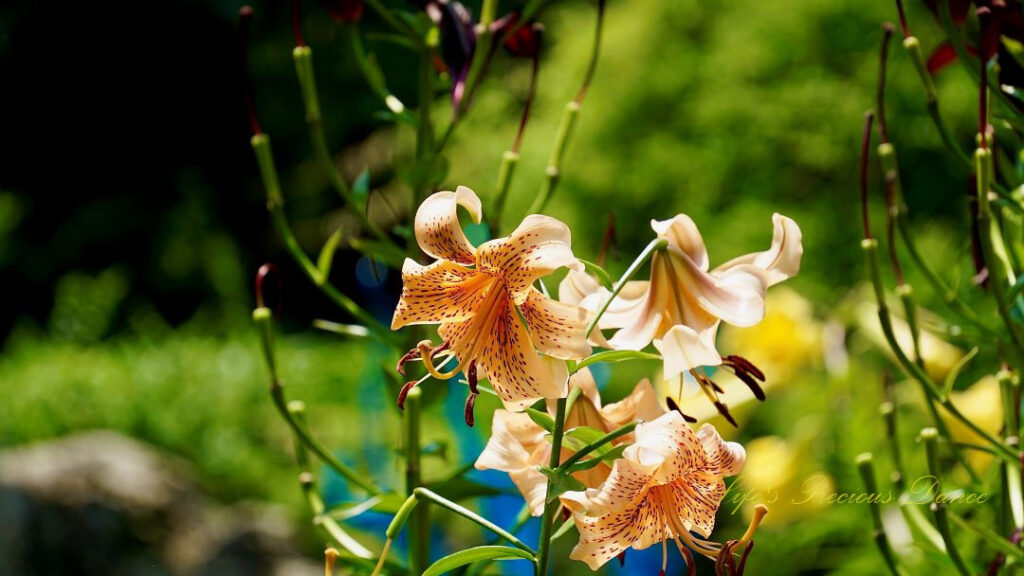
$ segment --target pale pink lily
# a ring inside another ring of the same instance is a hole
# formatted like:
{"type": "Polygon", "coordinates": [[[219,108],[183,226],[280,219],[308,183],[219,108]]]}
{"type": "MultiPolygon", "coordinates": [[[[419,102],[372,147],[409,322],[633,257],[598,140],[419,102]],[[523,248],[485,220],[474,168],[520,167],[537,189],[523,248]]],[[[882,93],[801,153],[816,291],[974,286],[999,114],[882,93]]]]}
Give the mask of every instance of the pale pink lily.
{"type": "MultiPolygon", "coordinates": [[[[664,378],[670,380],[693,368],[722,364],[722,358],[715,346],[716,331],[722,321],[741,327],[753,326],[763,319],[765,312],[764,298],[767,288],[798,273],[803,252],[800,227],[792,220],[779,214],[773,214],[773,241],[769,250],[739,257],[710,270],[707,250],[695,223],[688,216],[681,214],[669,220],[650,222],[658,238],[666,240],[667,246],[651,255],[651,281],[632,281],[616,296],[598,322],[597,329],[619,329],[607,342],[614,349],[640,350],[653,342],[664,357],[664,378]]],[[[611,294],[585,273],[574,271],[560,284],[559,295],[562,302],[597,311],[611,294]]]]}
{"type": "Polygon", "coordinates": [[[428,197],[418,209],[415,219],[415,236],[422,251],[437,260],[425,267],[408,258],[402,268],[403,291],[392,321],[392,330],[411,324],[440,324],[438,332],[444,343],[434,348],[422,343],[418,350],[430,375],[444,380],[464,371],[474,389],[476,377],[487,378],[507,409],[518,412],[539,399],[566,397],[568,386],[564,362],[545,362],[538,352],[555,359],[581,359],[591,351],[583,335],[587,314],[582,308],[550,299],[533,287],[534,282],[561,267],[583,269],[571,250],[570,231],[564,223],[544,215],[529,215],[512,234],[474,247],[464,235],[456,211],[461,205],[475,222],[482,220],[481,202],[472,190],[461,186],[454,192],[439,192],[428,197]],[[431,363],[434,355],[442,349],[457,359],[457,366],[443,373],[431,363]]]}
{"type": "MultiPolygon", "coordinates": [[[[543,514],[548,478],[536,467],[550,463],[551,443],[544,437],[548,433],[525,413],[500,410],[494,412],[491,436],[474,466],[480,470],[492,469],[506,472],[524,497],[531,515],[539,517],[543,514]]],[[[570,380],[570,387],[580,387],[581,395],[567,411],[565,428],[569,430],[578,426],[587,426],[609,432],[636,420],[654,420],[665,412],[657,400],[656,392],[648,380],[641,380],[629,396],[618,402],[603,407],[599,394],[589,370],[584,369],[574,374],[570,380]]],[[[574,477],[588,487],[595,487],[601,484],[611,472],[611,467],[604,462],[593,468],[575,473],[574,477]]],[[[631,441],[632,436],[624,436],[616,440],[614,444],[625,444],[631,441]]],[[[563,460],[573,453],[566,447],[563,451],[563,460]]]]}
{"type": "MultiPolygon", "coordinates": [[[[677,411],[670,411],[652,422],[639,424],[635,430],[636,442],[625,450],[608,477],[600,487],[577,492],[566,492],[559,498],[572,513],[581,538],[570,557],[582,561],[595,570],[630,547],[639,550],[661,542],[664,550],[672,539],[689,563],[691,549],[710,558],[717,558],[723,546],[708,540],[713,530],[717,511],[727,489],[722,477],[738,474],[745,463],[745,452],[739,444],[724,441],[711,424],[704,424],[696,434],[677,411]]],[[[755,525],[743,539],[749,539],[755,525]]]]}

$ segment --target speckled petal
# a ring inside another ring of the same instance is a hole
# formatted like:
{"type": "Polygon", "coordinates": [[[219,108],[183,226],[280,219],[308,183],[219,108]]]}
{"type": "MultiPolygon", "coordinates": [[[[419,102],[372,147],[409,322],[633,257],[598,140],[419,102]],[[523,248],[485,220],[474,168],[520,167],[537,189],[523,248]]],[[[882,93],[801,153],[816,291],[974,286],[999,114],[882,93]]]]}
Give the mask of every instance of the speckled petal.
{"type": "Polygon", "coordinates": [[[705,459],[703,447],[696,435],[678,411],[670,411],[650,422],[639,424],[635,430],[636,442],[624,451],[623,458],[635,460],[644,465],[651,467],[651,485],[660,485],[672,483],[693,471],[701,469],[705,459]]]}
{"type": "Polygon", "coordinates": [[[407,258],[402,270],[403,286],[402,293],[392,321],[392,330],[406,325],[464,321],[472,317],[494,283],[493,279],[474,270],[451,262],[440,260],[428,266],[422,266],[407,258]]]}
{"type": "Polygon", "coordinates": [[[738,443],[725,441],[711,424],[706,423],[701,426],[697,433],[705,451],[707,458],[704,468],[706,472],[727,476],[738,475],[742,470],[746,460],[746,454],[744,448],[738,443]]]}
{"type": "Polygon", "coordinates": [[[591,353],[591,347],[584,336],[588,317],[587,311],[582,308],[552,300],[535,289],[530,287],[528,296],[520,308],[529,329],[531,339],[537,350],[549,356],[560,359],[582,359],[591,353]]]}
{"type": "Polygon", "coordinates": [[[634,421],[639,420],[647,422],[652,421],[664,414],[665,410],[659,403],[657,393],[648,379],[643,379],[636,386],[630,395],[618,402],[607,405],[600,411],[609,431],[613,430],[634,421]]]}
{"type": "Polygon", "coordinates": [[[435,258],[449,260],[467,265],[475,263],[475,249],[465,236],[459,221],[457,211],[458,206],[463,206],[468,212],[474,222],[479,223],[482,216],[481,201],[471,189],[461,186],[454,192],[447,191],[434,193],[424,201],[417,210],[414,227],[416,239],[423,252],[435,258]]]}
{"type": "Polygon", "coordinates": [[[564,223],[545,215],[529,215],[509,237],[492,240],[480,246],[477,251],[477,265],[478,269],[503,279],[516,304],[522,304],[527,298],[533,282],[561,267],[582,270],[582,266],[572,253],[570,231],[564,223]]]}
{"type": "Polygon", "coordinates": [[[438,332],[444,340],[450,343],[451,350],[463,365],[475,359],[479,376],[488,380],[509,411],[521,411],[538,399],[565,397],[568,389],[567,379],[556,382],[548,366],[533,348],[529,335],[503,287],[497,287],[502,293],[492,293],[483,303],[475,316],[464,322],[442,324],[438,332]]]}

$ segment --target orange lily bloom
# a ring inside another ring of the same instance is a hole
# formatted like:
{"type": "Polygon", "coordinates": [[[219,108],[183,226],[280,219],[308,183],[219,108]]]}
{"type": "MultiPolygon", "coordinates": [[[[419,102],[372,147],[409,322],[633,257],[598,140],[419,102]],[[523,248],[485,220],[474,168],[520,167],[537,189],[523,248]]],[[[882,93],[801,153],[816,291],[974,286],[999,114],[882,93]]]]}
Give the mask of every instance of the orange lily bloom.
{"type": "MultiPolygon", "coordinates": [[[[402,270],[403,290],[392,321],[392,329],[415,324],[438,324],[442,346],[431,349],[428,342],[418,348],[428,372],[437,379],[448,379],[465,370],[474,396],[476,376],[488,379],[508,410],[519,411],[541,398],[564,398],[568,392],[567,373],[564,362],[545,362],[537,351],[555,359],[582,359],[592,350],[584,337],[587,312],[579,307],[552,300],[533,287],[534,282],[561,267],[583,269],[571,250],[570,230],[562,222],[544,215],[529,215],[512,234],[474,247],[464,235],[456,210],[462,205],[477,224],[482,219],[481,201],[471,189],[461,186],[454,192],[437,192],[425,200],[416,213],[414,228],[416,239],[423,252],[437,260],[425,266],[407,258],[402,270]],[[442,348],[457,359],[457,366],[443,373],[432,364],[433,355],[442,348]]],[[[467,421],[472,407],[467,404],[467,421]]]]}
{"type": "MultiPolygon", "coordinates": [[[[490,439],[476,462],[475,467],[480,470],[494,469],[506,472],[526,500],[531,515],[540,517],[543,513],[548,478],[536,467],[550,464],[551,444],[545,437],[548,433],[525,413],[517,413],[498,409],[494,414],[490,439]]],[[[570,387],[580,387],[581,395],[567,411],[565,428],[569,430],[579,426],[587,426],[609,432],[636,420],[653,420],[665,412],[657,400],[656,392],[648,380],[641,380],[629,396],[618,402],[602,407],[599,394],[589,370],[585,369],[574,374],[570,380],[570,387]]],[[[611,474],[611,468],[606,462],[587,470],[575,473],[574,477],[588,487],[597,487],[611,474]]],[[[624,444],[631,441],[632,435],[617,439],[614,444],[624,444]]],[[[563,460],[574,452],[568,448],[563,448],[563,460]]]]}
{"type": "Polygon", "coordinates": [[[617,460],[610,475],[600,487],[578,492],[566,492],[559,498],[573,514],[581,538],[570,557],[582,561],[595,570],[630,547],[640,550],[660,542],[666,548],[668,540],[674,540],[685,558],[690,559],[688,548],[715,560],[723,548],[720,544],[706,540],[714,529],[715,515],[727,491],[723,477],[740,473],[745,460],[745,452],[739,444],[724,441],[711,424],[704,424],[696,434],[677,411],[671,411],[651,422],[638,424],[635,432],[636,442],[624,451],[621,459],[617,460]]]}

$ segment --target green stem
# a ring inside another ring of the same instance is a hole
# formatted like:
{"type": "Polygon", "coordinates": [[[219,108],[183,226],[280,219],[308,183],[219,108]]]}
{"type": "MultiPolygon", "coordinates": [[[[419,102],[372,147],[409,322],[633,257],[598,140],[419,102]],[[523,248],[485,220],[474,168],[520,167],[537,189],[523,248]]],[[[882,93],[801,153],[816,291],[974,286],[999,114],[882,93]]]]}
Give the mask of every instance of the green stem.
{"type": "Polygon", "coordinates": [[[294,418],[290,410],[277,374],[273,340],[272,314],[269,308],[261,307],[254,310],[253,319],[259,330],[264,358],[271,378],[270,391],[275,407],[291,428],[296,437],[312,452],[318,456],[322,461],[349,481],[372,495],[377,495],[382,492],[371,482],[363,478],[332,454],[317,440],[312,436],[303,424],[294,418]]]}
{"type": "Polygon", "coordinates": [[[595,315],[588,324],[586,330],[585,335],[589,337],[612,302],[630,280],[655,252],[666,247],[669,243],[664,239],[660,238],[656,238],[648,244],[614,285],[612,290],[595,315]]]}
{"type": "Polygon", "coordinates": [[[891,400],[881,403],[879,410],[886,427],[886,436],[889,443],[892,454],[893,468],[892,480],[897,492],[902,493],[905,487],[906,482],[901,448],[900,449],[897,421],[897,409],[895,403],[891,400]]]}
{"type": "Polygon", "coordinates": [[[308,129],[316,159],[332,185],[360,222],[372,235],[383,241],[389,241],[388,237],[374,224],[369,219],[363,206],[356,200],[347,184],[341,176],[334,162],[327,144],[323,128],[323,121],[315,79],[311,48],[307,46],[298,46],[293,49],[293,58],[304,104],[308,129]]]}
{"type": "Polygon", "coordinates": [[[957,548],[951,534],[947,511],[944,504],[940,499],[942,493],[940,471],[938,460],[938,431],[933,428],[927,428],[921,431],[921,437],[925,445],[929,471],[933,477],[936,484],[933,490],[933,498],[931,506],[936,522],[936,526],[942,538],[946,548],[946,552],[962,576],[972,576],[973,572],[969,569],[957,548]]]}
{"type": "Polygon", "coordinates": [[[981,250],[989,275],[989,285],[1000,315],[1006,327],[1013,345],[1019,356],[1024,356],[1024,348],[1021,347],[1022,339],[1018,326],[1013,320],[1008,303],[1006,291],[1011,285],[1008,279],[1006,268],[994,249],[996,231],[993,225],[990,205],[988,196],[991,182],[991,151],[980,147],[975,154],[977,178],[977,213],[976,220],[979,233],[981,250]]]}
{"type": "Polygon", "coordinates": [[[501,227],[501,218],[514,172],[520,157],[517,152],[510,150],[503,153],[502,162],[499,169],[497,184],[497,192],[493,208],[491,214],[492,229],[497,233],[501,227]]]}
{"type": "MultiPolygon", "coordinates": [[[[545,504],[542,520],[540,539],[538,545],[536,575],[541,576],[546,576],[555,514],[560,506],[560,501],[552,494],[553,483],[549,481],[547,485],[545,504]]],[[[551,454],[549,464],[550,468],[555,469],[559,467],[562,448],[562,442],[564,433],[567,401],[566,397],[557,400],[552,439],[551,454]]]]}
{"type": "Polygon", "coordinates": [[[431,118],[431,110],[433,103],[433,74],[431,52],[431,47],[425,46],[421,50],[419,71],[418,122],[417,126],[415,155],[417,163],[421,172],[418,176],[413,192],[412,214],[410,221],[414,219],[416,211],[426,196],[428,186],[426,173],[430,155],[434,154],[433,145],[434,134],[431,118]]]}
{"type": "Polygon", "coordinates": [[[545,174],[545,179],[539,192],[529,207],[528,214],[534,214],[542,212],[555,190],[560,179],[560,170],[562,158],[566,149],[582,104],[571,100],[565,107],[545,174]]]}
{"type": "Polygon", "coordinates": [[[890,314],[885,299],[878,258],[878,245],[876,239],[863,239],[860,245],[866,256],[872,284],[875,292],[879,319],[886,341],[896,357],[898,363],[909,375],[920,383],[927,396],[943,407],[946,411],[996,448],[1003,459],[1020,467],[1020,453],[1009,448],[996,438],[963,415],[922,368],[908,358],[897,342],[893,329],[890,314]]]}
{"type": "Polygon", "coordinates": [[[397,345],[401,343],[395,334],[327,281],[316,265],[302,249],[289,226],[284,210],[284,202],[273,158],[269,136],[265,134],[257,134],[252,137],[251,142],[260,170],[266,191],[267,199],[267,208],[273,223],[288,252],[310,280],[330,299],[384,341],[392,345],[397,345]]]}
{"type": "Polygon", "coordinates": [[[445,498],[423,487],[416,488],[396,514],[386,531],[386,538],[391,539],[396,538],[420,501],[426,501],[463,517],[479,525],[505,540],[514,546],[535,556],[535,551],[512,534],[476,513],[445,498]]]}
{"type": "MultiPolygon", "coordinates": [[[[405,423],[406,489],[409,496],[413,495],[416,489],[421,486],[421,456],[420,423],[422,391],[418,386],[408,392],[405,404],[404,416],[405,423]]],[[[409,563],[412,574],[420,574],[426,570],[429,564],[430,525],[429,510],[425,507],[420,507],[413,511],[408,531],[409,535],[409,563]]]]}
{"type": "Polygon", "coordinates": [[[383,3],[381,0],[366,0],[366,4],[383,20],[390,26],[398,32],[408,37],[418,44],[422,42],[419,34],[410,25],[396,17],[383,3]]]}
{"type": "Polygon", "coordinates": [[[571,456],[558,467],[558,471],[565,472],[570,467],[594,451],[611,442],[618,438],[630,433],[636,428],[638,422],[632,422],[604,435],[593,442],[585,446],[571,456]]]}
{"type": "Polygon", "coordinates": [[[408,113],[405,106],[388,88],[382,71],[374,58],[366,52],[358,26],[353,23],[345,26],[346,32],[349,38],[354,55],[361,71],[369,86],[383,101],[386,107],[399,118],[409,119],[408,113]]]}
{"type": "MultiPolygon", "coordinates": [[[[892,576],[903,576],[897,565],[895,556],[882,522],[880,506],[876,499],[869,497],[869,507],[874,527],[874,539],[892,576]]],[[[872,456],[869,452],[858,456],[856,462],[866,489],[866,494],[878,494],[878,488],[876,482],[872,456]]]]}
{"type": "Polygon", "coordinates": [[[498,2],[494,0],[483,0],[481,8],[476,42],[470,67],[467,73],[463,98],[459,104],[459,108],[454,111],[453,124],[463,115],[473,96],[477,87],[482,79],[484,71],[493,53],[492,48],[494,40],[494,35],[490,25],[494,20],[498,2]]]}

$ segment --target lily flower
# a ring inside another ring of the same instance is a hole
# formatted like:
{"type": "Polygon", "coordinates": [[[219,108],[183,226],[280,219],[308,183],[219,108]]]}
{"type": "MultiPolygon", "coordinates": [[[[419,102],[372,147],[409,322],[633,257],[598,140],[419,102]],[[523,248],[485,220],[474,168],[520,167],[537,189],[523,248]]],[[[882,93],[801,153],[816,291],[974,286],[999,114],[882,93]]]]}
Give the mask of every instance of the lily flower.
{"type": "MultiPolygon", "coordinates": [[[[426,199],[417,211],[414,226],[416,239],[423,252],[437,260],[425,266],[407,258],[402,268],[403,290],[392,321],[392,330],[414,324],[438,324],[442,345],[433,348],[425,340],[417,351],[431,377],[445,380],[465,371],[472,392],[466,413],[469,420],[478,377],[487,379],[508,410],[519,412],[540,398],[562,398],[568,393],[568,376],[564,362],[545,361],[538,352],[558,360],[585,358],[591,349],[584,336],[587,312],[579,307],[552,300],[533,287],[534,282],[560,267],[583,268],[570,249],[570,231],[564,223],[544,215],[530,215],[507,237],[491,240],[475,248],[466,237],[458,220],[457,207],[464,207],[475,222],[481,222],[481,201],[471,189],[461,186],[454,192],[438,192],[426,199]],[[434,355],[442,351],[458,360],[455,367],[442,373],[433,363],[434,355]]],[[[402,359],[407,362],[417,355],[416,349],[402,359]]]]}
{"type": "MultiPolygon", "coordinates": [[[[688,563],[692,567],[691,550],[716,560],[723,549],[722,545],[708,540],[715,524],[715,516],[726,491],[723,477],[738,474],[745,463],[745,451],[739,444],[724,441],[713,427],[705,423],[696,434],[678,412],[671,411],[651,422],[638,424],[635,432],[636,442],[625,450],[605,482],[598,488],[563,493],[559,498],[572,513],[581,538],[569,557],[585,562],[594,571],[629,548],[644,549],[660,542],[665,552],[663,562],[667,562],[667,541],[673,540],[688,563]]],[[[747,533],[738,543],[746,544],[766,510],[761,509],[747,533]]]]}
{"type": "MultiPolygon", "coordinates": [[[[547,488],[547,477],[537,468],[550,462],[551,444],[545,437],[548,433],[525,413],[517,413],[499,409],[494,412],[491,437],[474,465],[479,470],[493,469],[506,472],[526,500],[531,516],[542,516],[547,488]]],[[[566,415],[566,429],[587,426],[609,432],[636,420],[654,420],[665,412],[657,400],[656,392],[648,380],[641,380],[629,396],[618,402],[603,407],[596,386],[589,370],[585,369],[574,374],[570,380],[570,388],[577,387],[581,390],[580,396],[570,407],[566,415]]],[[[588,487],[598,487],[611,473],[611,467],[604,462],[588,470],[576,472],[574,477],[588,487]]],[[[614,444],[626,444],[632,441],[628,434],[616,440],[614,444]]],[[[564,448],[563,459],[572,455],[572,449],[564,448]]]]}
{"type": "MultiPolygon", "coordinates": [[[[767,288],[798,273],[803,252],[800,227],[792,220],[779,214],[773,214],[773,240],[769,250],[738,257],[710,270],[707,250],[695,223],[688,216],[681,214],[669,220],[650,222],[658,237],[667,241],[667,247],[652,254],[650,281],[630,281],[610,304],[598,324],[599,329],[619,329],[607,343],[614,349],[641,350],[653,342],[664,358],[664,377],[668,381],[696,367],[722,364],[724,360],[715,347],[717,329],[722,321],[740,327],[757,325],[765,316],[765,295],[767,288]]],[[[572,272],[559,286],[560,301],[597,311],[611,294],[583,272],[572,272]]]]}

